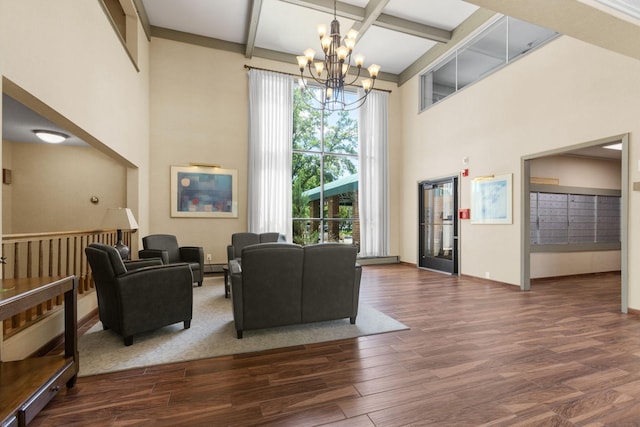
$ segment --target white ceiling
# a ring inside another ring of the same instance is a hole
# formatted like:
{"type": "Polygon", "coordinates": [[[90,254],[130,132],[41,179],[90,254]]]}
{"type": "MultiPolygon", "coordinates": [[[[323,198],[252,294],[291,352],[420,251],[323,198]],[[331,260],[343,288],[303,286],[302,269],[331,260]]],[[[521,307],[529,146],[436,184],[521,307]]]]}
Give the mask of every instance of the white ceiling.
{"type": "MultiPolygon", "coordinates": [[[[333,18],[333,2],[325,0],[262,0],[255,2],[247,0],[142,0],[150,25],[231,42],[243,45],[248,44],[251,34],[251,23],[256,22],[254,47],[294,55],[301,55],[304,50],[310,47],[320,52],[320,46],[316,27],[320,24],[329,25],[333,18]],[[260,4],[259,11],[254,12],[253,4],[260,4]]],[[[400,24],[406,32],[410,29],[427,30],[427,26],[451,32],[476,11],[479,7],[460,0],[343,0],[338,3],[338,19],[343,37],[355,24],[357,28],[361,24],[355,20],[355,16],[367,17],[373,24],[362,31],[354,52],[365,56],[365,66],[376,63],[382,67],[382,71],[397,75],[438,43],[425,37],[385,28],[381,20],[389,16],[400,24]]]]}
{"type": "MultiPolygon", "coordinates": [[[[381,79],[401,82],[423,69],[440,55],[453,47],[463,33],[469,33],[493,14],[489,9],[540,25],[611,50],[640,59],[640,27],[637,13],[640,9],[640,0],[565,0],[557,2],[534,2],[527,0],[343,0],[337,2],[337,13],[343,35],[353,26],[361,31],[354,52],[365,55],[365,67],[375,62],[382,67],[381,79]]],[[[231,44],[236,51],[244,52],[247,57],[256,56],[292,62],[292,72],[296,72],[295,57],[309,46],[321,52],[316,28],[318,24],[329,25],[333,17],[334,0],[132,0],[138,9],[145,28],[152,36],[162,33],[161,38],[178,32],[192,34],[214,41],[223,41],[221,49],[231,44]]],[[[43,127],[68,133],[17,102],[3,95],[3,139],[14,141],[36,142],[32,129],[43,127]]],[[[80,140],[72,136],[70,144],[83,144],[80,140]]]]}

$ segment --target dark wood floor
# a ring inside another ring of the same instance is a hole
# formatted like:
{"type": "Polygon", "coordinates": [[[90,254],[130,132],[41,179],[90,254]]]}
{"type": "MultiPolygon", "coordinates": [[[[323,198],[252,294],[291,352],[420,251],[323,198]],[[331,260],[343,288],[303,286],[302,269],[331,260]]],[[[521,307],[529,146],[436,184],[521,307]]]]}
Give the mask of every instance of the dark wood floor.
{"type": "Polygon", "coordinates": [[[32,426],[239,426],[262,425],[289,426],[474,426],[479,425],[502,426],[524,425],[565,426],[640,425],[640,316],[620,314],[620,275],[611,273],[536,282],[528,293],[517,288],[476,279],[445,276],[402,265],[364,267],[361,302],[372,306],[410,326],[410,330],[341,341],[153,367],[79,379],[75,388],[62,392],[35,419],[32,426]]]}

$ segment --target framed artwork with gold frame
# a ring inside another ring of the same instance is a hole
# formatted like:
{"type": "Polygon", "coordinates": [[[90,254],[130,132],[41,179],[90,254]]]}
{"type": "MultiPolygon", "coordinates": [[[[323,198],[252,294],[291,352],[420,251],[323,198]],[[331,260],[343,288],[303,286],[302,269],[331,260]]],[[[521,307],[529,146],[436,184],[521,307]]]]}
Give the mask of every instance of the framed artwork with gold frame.
{"type": "Polygon", "coordinates": [[[190,166],[171,166],[171,217],[214,218],[237,218],[238,214],[237,199],[237,169],[223,169],[216,167],[190,166]]]}

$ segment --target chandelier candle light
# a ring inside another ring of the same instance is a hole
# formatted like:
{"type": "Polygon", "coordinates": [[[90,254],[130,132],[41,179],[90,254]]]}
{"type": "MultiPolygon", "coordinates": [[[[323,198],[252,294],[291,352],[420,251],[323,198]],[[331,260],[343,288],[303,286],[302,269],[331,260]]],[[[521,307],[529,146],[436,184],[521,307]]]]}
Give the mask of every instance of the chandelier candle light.
{"type": "Polygon", "coordinates": [[[318,104],[317,109],[332,111],[357,109],[365,102],[366,98],[373,88],[381,66],[373,64],[368,67],[369,77],[361,82],[365,94],[354,101],[349,102],[345,100],[344,86],[355,86],[355,82],[359,79],[364,60],[363,55],[355,55],[354,59],[357,72],[353,80],[347,83],[346,79],[351,68],[351,57],[358,33],[355,29],[350,30],[345,37],[343,45],[340,33],[340,24],[336,17],[336,1],[334,1],[334,17],[330,27],[330,34],[327,35],[326,25],[318,25],[318,31],[325,60],[315,62],[315,51],[311,48],[304,50],[304,56],[297,56],[303,90],[309,92],[318,104]],[[308,86],[304,73],[306,67],[312,79],[322,86],[322,96],[316,96],[317,88],[308,86]]]}

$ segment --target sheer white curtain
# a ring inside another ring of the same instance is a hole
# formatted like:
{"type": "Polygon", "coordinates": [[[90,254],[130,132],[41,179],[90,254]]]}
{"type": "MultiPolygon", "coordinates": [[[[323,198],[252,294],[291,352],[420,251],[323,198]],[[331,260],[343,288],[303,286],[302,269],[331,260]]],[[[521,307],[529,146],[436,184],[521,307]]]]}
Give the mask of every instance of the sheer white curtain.
{"type": "Polygon", "coordinates": [[[287,236],[287,242],[292,240],[291,194],[292,183],[291,176],[292,138],[293,126],[293,79],[288,75],[260,70],[253,69],[249,71],[249,112],[248,195],[248,231],[253,232],[279,232],[287,236]]]}
{"type": "Polygon", "coordinates": [[[360,256],[387,256],[389,249],[388,215],[389,210],[388,193],[388,92],[374,90],[368,96],[367,100],[360,109],[359,124],[359,210],[361,237],[360,256]]]}

